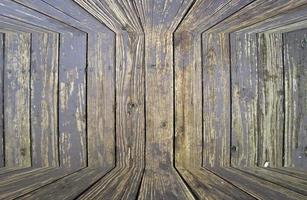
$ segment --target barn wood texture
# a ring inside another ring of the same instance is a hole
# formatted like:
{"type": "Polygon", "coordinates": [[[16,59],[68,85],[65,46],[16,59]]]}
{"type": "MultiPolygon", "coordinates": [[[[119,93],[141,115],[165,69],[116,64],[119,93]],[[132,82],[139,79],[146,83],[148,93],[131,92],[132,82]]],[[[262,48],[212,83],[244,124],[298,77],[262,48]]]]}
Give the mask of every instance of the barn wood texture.
{"type": "Polygon", "coordinates": [[[0,199],[130,199],[285,199],[302,200],[307,199],[307,82],[306,78],[307,60],[307,0],[301,0],[51,0],[0,0],[0,199]]]}

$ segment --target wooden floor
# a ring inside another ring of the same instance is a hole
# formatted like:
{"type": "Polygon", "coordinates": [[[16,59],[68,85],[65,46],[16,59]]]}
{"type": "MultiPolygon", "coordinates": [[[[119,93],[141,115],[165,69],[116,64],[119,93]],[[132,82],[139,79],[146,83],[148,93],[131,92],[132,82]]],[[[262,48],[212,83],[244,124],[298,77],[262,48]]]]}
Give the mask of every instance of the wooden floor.
{"type": "Polygon", "coordinates": [[[306,79],[307,53],[307,0],[0,0],[0,200],[16,199],[34,200],[95,199],[111,200],[116,199],[172,200],[183,199],[224,199],[307,200],[307,83],[306,79]]]}

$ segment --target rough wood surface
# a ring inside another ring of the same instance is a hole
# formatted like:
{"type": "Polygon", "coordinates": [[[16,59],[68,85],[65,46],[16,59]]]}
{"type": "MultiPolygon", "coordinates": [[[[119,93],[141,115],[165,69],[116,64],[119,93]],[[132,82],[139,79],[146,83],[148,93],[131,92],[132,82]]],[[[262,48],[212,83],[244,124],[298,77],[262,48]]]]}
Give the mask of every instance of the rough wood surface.
{"type": "Polygon", "coordinates": [[[11,167],[24,167],[31,166],[31,157],[30,134],[30,48],[31,36],[27,33],[16,33],[12,32],[5,35],[5,53],[4,57],[5,61],[4,72],[4,83],[5,87],[4,94],[4,111],[5,141],[5,165],[11,167]]]}
{"type": "Polygon", "coordinates": [[[225,180],[219,177],[213,173],[205,169],[195,168],[196,169],[191,168],[187,169],[183,168],[179,168],[179,170],[185,180],[198,199],[251,199],[255,199],[255,198],[241,190],[225,180]]]}
{"type": "Polygon", "coordinates": [[[0,112],[0,148],[0,175],[0,199],[7,199],[182,199],[306,199],[306,135],[305,126],[306,94],[304,64],[307,16],[307,0],[123,0],[119,1],[107,0],[1,0],[0,5],[0,112]]]}
{"type": "Polygon", "coordinates": [[[234,168],[230,168],[226,167],[227,168],[210,168],[210,172],[211,171],[224,178],[225,180],[230,182],[235,186],[239,188],[253,196],[258,199],[268,199],[272,200],[277,199],[293,199],[291,200],[298,199],[306,199],[306,196],[302,195],[280,186],[270,182],[238,170],[234,168]]]}
{"type": "Polygon", "coordinates": [[[203,151],[203,162],[205,166],[228,166],[229,164],[230,157],[229,153],[230,149],[228,145],[230,142],[230,90],[229,92],[230,84],[230,76],[229,57],[227,56],[229,49],[229,36],[225,34],[207,33],[202,36],[203,50],[202,49],[203,68],[203,96],[204,100],[203,107],[203,151]]]}
{"type": "Polygon", "coordinates": [[[285,166],[305,170],[307,169],[307,96],[306,98],[307,90],[307,69],[306,71],[307,61],[306,57],[307,49],[307,29],[301,29],[303,30],[294,31],[284,34],[284,48],[285,94],[285,162],[285,166]]]}
{"type": "Polygon", "coordinates": [[[0,92],[1,90],[0,99],[0,167],[4,167],[5,156],[4,154],[5,150],[4,141],[4,115],[3,110],[4,108],[3,101],[4,95],[3,97],[4,91],[4,82],[3,84],[4,76],[4,43],[5,38],[3,33],[0,33],[0,92]]]}
{"type": "Polygon", "coordinates": [[[202,80],[201,57],[201,37],[186,31],[184,32],[176,33],[174,37],[175,59],[175,68],[174,70],[175,86],[175,156],[176,166],[194,167],[198,167],[202,165],[202,110],[202,80]]]}
{"type": "Polygon", "coordinates": [[[31,56],[31,132],[32,154],[32,166],[35,167],[58,166],[58,156],[57,151],[58,143],[57,145],[58,137],[57,135],[58,119],[57,111],[58,107],[57,97],[58,89],[58,41],[59,39],[57,34],[39,33],[32,33],[31,56]]]}
{"type": "Polygon", "coordinates": [[[79,168],[85,166],[87,162],[86,141],[86,137],[85,133],[86,129],[86,115],[85,110],[86,102],[85,81],[86,59],[86,35],[83,33],[76,34],[66,33],[60,35],[61,44],[60,48],[59,69],[59,123],[60,165],[64,167],[70,167],[79,168]],[[75,59],[77,57],[80,59],[75,59]]]}
{"type": "Polygon", "coordinates": [[[257,46],[257,36],[254,34],[243,33],[237,34],[235,33],[231,35],[231,85],[232,119],[231,139],[232,143],[231,150],[231,164],[234,166],[244,166],[253,167],[258,160],[257,158],[258,132],[258,90],[257,46]]]}

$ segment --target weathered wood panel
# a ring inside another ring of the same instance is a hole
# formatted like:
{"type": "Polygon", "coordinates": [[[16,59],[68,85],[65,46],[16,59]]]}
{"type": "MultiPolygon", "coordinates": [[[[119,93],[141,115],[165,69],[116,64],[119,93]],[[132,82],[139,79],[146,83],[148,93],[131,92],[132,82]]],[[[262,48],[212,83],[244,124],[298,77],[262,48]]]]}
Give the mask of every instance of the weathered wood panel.
{"type": "Polygon", "coordinates": [[[144,165],[144,156],[145,128],[144,82],[144,69],[143,67],[144,59],[143,55],[144,51],[144,39],[143,35],[139,35],[132,33],[123,32],[122,34],[117,34],[116,39],[116,50],[117,48],[116,56],[117,60],[116,69],[116,148],[116,158],[117,166],[129,166],[138,165],[142,168],[144,165]]]}
{"type": "Polygon", "coordinates": [[[114,113],[115,96],[115,34],[106,27],[106,26],[95,19],[86,11],[80,8],[77,4],[72,1],[67,1],[57,0],[50,2],[32,0],[26,1],[18,0],[19,3],[23,4],[61,21],[88,33],[88,42],[87,49],[88,53],[87,88],[87,120],[88,164],[90,166],[106,166],[113,167],[115,163],[115,147],[115,136],[113,137],[115,133],[115,111],[114,113]],[[113,113],[114,117],[111,117],[113,113]]]}
{"type": "Polygon", "coordinates": [[[211,171],[224,178],[225,181],[228,181],[236,187],[242,190],[251,195],[257,199],[267,199],[271,200],[280,199],[287,199],[291,200],[302,199],[306,199],[304,195],[295,192],[281,186],[265,180],[248,173],[239,170],[234,168],[223,167],[225,168],[210,168],[210,172],[211,171]]]}
{"type": "Polygon", "coordinates": [[[249,195],[243,191],[211,172],[205,169],[199,168],[179,168],[179,170],[185,180],[190,187],[193,192],[198,199],[251,199],[255,198],[249,195]]]}
{"type": "Polygon", "coordinates": [[[4,95],[4,50],[5,46],[4,45],[5,35],[2,33],[0,33],[0,92],[1,90],[0,97],[0,167],[4,167],[4,160],[5,162],[4,154],[5,150],[4,149],[4,112],[3,113],[4,108],[3,101],[4,97],[3,93],[4,95]]]}
{"type": "MultiPolygon", "coordinates": [[[[56,200],[71,199],[75,199],[79,195],[85,190],[98,180],[106,173],[106,169],[100,168],[88,168],[80,170],[76,173],[69,174],[58,179],[55,184],[47,184],[43,187],[38,190],[33,190],[33,192],[28,193],[18,198],[19,199],[28,199],[26,200],[35,199],[51,199],[56,200]],[[78,182],[78,184],[75,183],[78,182]]],[[[45,183],[49,181],[44,181],[45,183]]],[[[52,173],[55,174],[55,172],[52,173]]]]}
{"type": "Polygon", "coordinates": [[[175,34],[174,38],[175,58],[175,101],[175,156],[176,166],[195,167],[200,167],[202,164],[202,93],[202,78],[201,55],[201,37],[186,31],[175,34]]]}
{"type": "Polygon", "coordinates": [[[86,52],[87,38],[85,34],[80,32],[81,33],[65,33],[60,35],[60,40],[61,42],[60,47],[59,70],[59,137],[60,165],[63,167],[68,167],[79,168],[87,165],[86,138],[86,93],[85,89],[86,71],[86,52]]]}
{"type": "Polygon", "coordinates": [[[199,34],[207,30],[217,24],[246,6],[256,0],[196,0],[191,10],[185,18],[182,23],[178,29],[180,31],[184,31],[188,30],[195,33],[199,34]]]}
{"type": "Polygon", "coordinates": [[[258,86],[257,49],[257,42],[258,42],[256,34],[242,33],[233,33],[230,38],[231,46],[231,118],[232,122],[231,137],[231,165],[238,167],[253,167],[257,162],[258,129],[258,86]]]}
{"type": "Polygon", "coordinates": [[[173,47],[173,33],[187,10],[192,1],[182,1],[150,1],[151,8],[147,7],[146,13],[152,16],[145,24],[145,36],[146,52],[145,56],[146,78],[146,157],[147,169],[156,170],[165,170],[173,167],[174,147],[173,141],[174,133],[174,88],[173,77],[174,79],[173,68],[174,63],[173,60],[174,56],[173,47]]]}
{"type": "Polygon", "coordinates": [[[205,166],[228,166],[230,161],[230,154],[229,150],[230,138],[230,80],[229,50],[229,35],[221,33],[205,33],[202,40],[203,48],[202,54],[203,62],[203,102],[203,135],[204,139],[203,148],[203,162],[205,166]]]}
{"type": "Polygon", "coordinates": [[[284,97],[282,51],[282,38],[280,34],[259,34],[259,86],[258,119],[259,117],[258,138],[258,166],[265,166],[278,167],[282,166],[282,162],[284,123],[284,97]]]}
{"type": "Polygon", "coordinates": [[[87,116],[88,120],[87,124],[88,128],[87,130],[88,146],[88,160],[89,166],[112,166],[116,163],[114,158],[115,150],[114,146],[115,138],[115,82],[115,39],[113,35],[102,33],[88,34],[88,54],[87,89],[87,116]]]}
{"type": "Polygon", "coordinates": [[[146,170],[142,181],[142,185],[140,189],[140,193],[138,199],[142,200],[153,199],[165,199],[174,200],[181,199],[190,200],[194,200],[195,198],[181,179],[176,170],[172,169],[173,170],[163,171],[158,171],[146,170]]]}
{"type": "Polygon", "coordinates": [[[30,56],[31,36],[27,33],[18,33],[10,32],[5,35],[5,55],[4,78],[4,83],[5,87],[4,92],[4,113],[5,121],[4,119],[5,133],[5,165],[9,167],[24,167],[31,166],[31,157],[30,134],[30,56]]]}
{"type": "Polygon", "coordinates": [[[307,95],[307,73],[306,69],[307,63],[307,29],[302,29],[300,30],[294,31],[284,34],[284,53],[285,99],[285,149],[285,161],[284,165],[287,167],[293,167],[298,169],[307,170],[307,95]]]}
{"type": "Polygon", "coordinates": [[[58,166],[58,114],[58,45],[59,41],[58,34],[38,33],[32,33],[31,60],[31,134],[32,156],[32,166],[35,167],[58,166]]]}

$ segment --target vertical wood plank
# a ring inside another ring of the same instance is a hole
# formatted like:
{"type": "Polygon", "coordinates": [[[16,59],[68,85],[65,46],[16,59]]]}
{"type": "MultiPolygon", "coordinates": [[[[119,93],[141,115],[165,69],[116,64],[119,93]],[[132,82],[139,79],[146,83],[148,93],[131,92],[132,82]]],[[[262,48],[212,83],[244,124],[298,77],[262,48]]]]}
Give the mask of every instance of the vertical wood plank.
{"type": "Polygon", "coordinates": [[[89,166],[101,166],[112,167],[115,163],[115,142],[115,86],[115,36],[113,33],[109,34],[103,33],[89,33],[88,48],[88,83],[87,87],[88,95],[87,94],[88,102],[87,106],[88,110],[88,160],[89,166]]]}
{"type": "Polygon", "coordinates": [[[60,157],[60,166],[64,167],[77,169],[86,166],[87,162],[86,151],[86,114],[85,110],[86,102],[85,80],[86,60],[86,35],[80,32],[75,32],[71,33],[67,32],[60,35],[60,50],[59,73],[59,135],[60,157]]]}
{"type": "Polygon", "coordinates": [[[173,90],[172,47],[171,49],[172,41],[170,35],[159,34],[154,29],[146,38],[146,47],[147,51],[146,58],[146,128],[147,132],[146,137],[146,161],[148,169],[156,170],[161,169],[167,170],[168,168],[172,167],[173,159],[173,90]]]}
{"type": "Polygon", "coordinates": [[[163,1],[141,1],[144,6],[145,19],[142,20],[145,22],[144,28],[146,44],[145,64],[146,68],[146,146],[146,157],[147,169],[156,171],[159,170],[164,171],[173,168],[174,160],[174,116],[175,112],[174,107],[174,61],[173,34],[188,8],[193,2],[189,0],[171,1],[161,0],[163,1]],[[146,15],[153,16],[146,19],[146,15]]]}
{"type": "Polygon", "coordinates": [[[222,33],[209,32],[203,34],[202,38],[203,50],[202,54],[203,64],[203,102],[204,100],[203,109],[203,135],[204,139],[203,150],[203,161],[204,165],[209,167],[220,166],[228,166],[230,159],[229,147],[230,141],[230,86],[229,45],[229,35],[222,33]]]}
{"type": "Polygon", "coordinates": [[[284,92],[283,83],[282,38],[281,34],[260,34],[259,37],[259,91],[259,100],[258,113],[259,121],[258,162],[258,166],[282,167],[282,162],[284,122],[284,92]]]}
{"type": "Polygon", "coordinates": [[[231,34],[231,68],[232,106],[232,126],[231,135],[232,139],[231,150],[231,162],[232,166],[241,167],[253,167],[257,161],[258,129],[257,125],[258,89],[257,52],[257,39],[256,34],[250,34],[242,32],[244,33],[235,33],[231,34]]]}
{"type": "Polygon", "coordinates": [[[4,122],[4,112],[3,108],[4,108],[3,104],[4,92],[4,87],[3,89],[4,83],[4,44],[5,34],[1,33],[0,34],[0,92],[1,90],[0,97],[0,167],[4,167],[4,122]]]}
{"type": "Polygon", "coordinates": [[[307,29],[303,29],[284,34],[284,53],[285,87],[285,167],[293,167],[302,170],[307,170],[307,96],[306,98],[307,90],[307,73],[306,69],[307,63],[307,29]]]}
{"type": "Polygon", "coordinates": [[[200,167],[202,164],[202,92],[201,47],[201,38],[189,32],[185,31],[175,35],[175,113],[175,146],[176,166],[193,167],[200,167]]]}
{"type": "Polygon", "coordinates": [[[30,44],[31,36],[27,33],[14,33],[12,32],[5,35],[5,56],[4,84],[5,86],[4,97],[5,135],[5,149],[6,161],[5,165],[8,167],[27,167],[31,166],[30,130],[30,44]]]}
{"type": "Polygon", "coordinates": [[[144,80],[144,70],[143,66],[144,60],[144,35],[132,33],[124,32],[116,35],[116,93],[116,165],[120,167],[137,166],[142,168],[144,167],[145,123],[144,80]]]}
{"type": "Polygon", "coordinates": [[[32,35],[31,69],[31,115],[32,163],[33,167],[58,166],[58,146],[57,142],[58,138],[58,118],[57,114],[58,104],[58,34],[51,34],[34,32],[32,35]]]}

